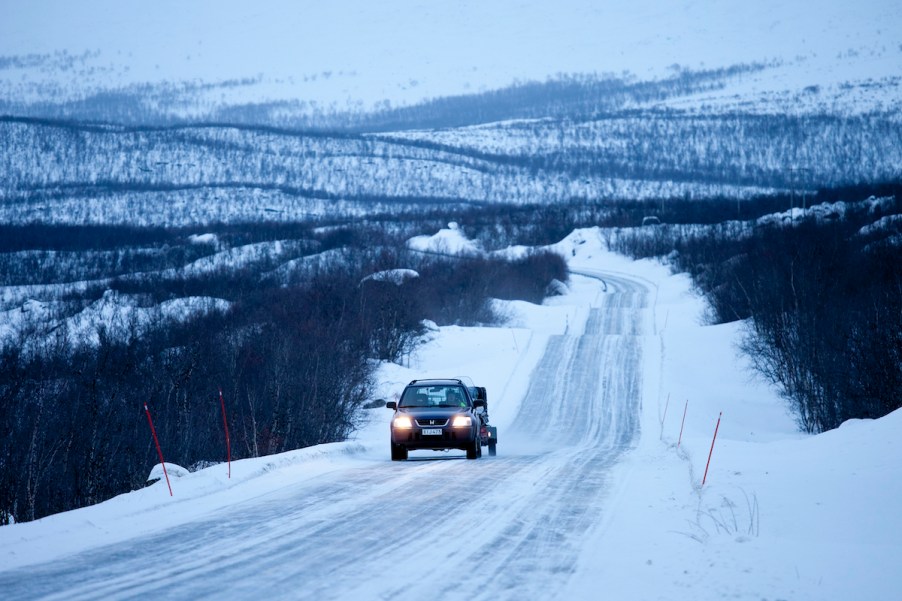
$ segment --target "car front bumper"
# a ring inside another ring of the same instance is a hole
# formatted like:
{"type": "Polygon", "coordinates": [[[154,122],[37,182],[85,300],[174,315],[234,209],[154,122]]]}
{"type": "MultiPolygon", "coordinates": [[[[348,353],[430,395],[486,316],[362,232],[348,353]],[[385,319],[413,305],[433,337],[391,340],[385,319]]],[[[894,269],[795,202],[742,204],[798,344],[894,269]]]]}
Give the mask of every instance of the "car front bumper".
{"type": "Polygon", "coordinates": [[[455,449],[466,450],[477,437],[477,429],[470,427],[454,427],[431,428],[437,430],[441,430],[441,434],[424,434],[423,431],[430,428],[413,427],[409,429],[391,428],[391,442],[409,450],[422,449],[442,450],[447,449],[455,449]]]}

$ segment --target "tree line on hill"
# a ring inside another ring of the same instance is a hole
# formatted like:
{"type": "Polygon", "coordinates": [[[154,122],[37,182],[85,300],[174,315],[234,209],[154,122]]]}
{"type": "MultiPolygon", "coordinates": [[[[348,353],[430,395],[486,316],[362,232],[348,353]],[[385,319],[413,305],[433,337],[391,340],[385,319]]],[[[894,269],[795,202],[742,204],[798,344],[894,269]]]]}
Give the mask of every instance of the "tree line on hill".
{"type": "Polygon", "coordinates": [[[902,162],[902,124],[891,114],[871,114],[862,116],[725,114],[704,116],[676,111],[624,111],[581,119],[571,117],[500,123],[473,129],[382,134],[314,131],[216,123],[169,126],[133,126],[0,115],[0,192],[6,200],[0,207],[0,220],[20,224],[45,221],[123,225],[180,226],[202,223],[303,220],[314,214],[332,214],[348,205],[361,215],[389,209],[399,213],[412,204],[541,204],[641,199],[747,198],[777,190],[798,191],[800,204],[807,201],[815,185],[839,186],[898,179],[902,162]]]}
{"type": "MultiPolygon", "coordinates": [[[[611,237],[611,247],[636,257],[666,256],[675,269],[689,273],[708,301],[713,323],[747,320],[748,326],[742,348],[757,371],[777,385],[787,399],[802,431],[816,433],[835,428],[850,418],[878,418],[902,407],[902,186],[888,185],[877,188],[892,195],[861,202],[822,205],[793,218],[726,223],[703,227],[658,226],[611,237]]],[[[824,193],[825,198],[835,198],[837,193],[824,193]]]]}

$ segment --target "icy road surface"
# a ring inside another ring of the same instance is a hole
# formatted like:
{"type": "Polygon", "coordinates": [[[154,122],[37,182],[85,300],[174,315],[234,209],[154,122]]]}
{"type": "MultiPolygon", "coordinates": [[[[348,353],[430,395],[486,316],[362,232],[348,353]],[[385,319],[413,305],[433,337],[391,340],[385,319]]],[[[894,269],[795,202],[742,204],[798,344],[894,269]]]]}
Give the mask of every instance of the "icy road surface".
{"type": "Polygon", "coordinates": [[[638,438],[641,373],[641,335],[646,319],[648,289],[638,281],[605,275],[584,330],[552,337],[534,372],[516,419],[499,437],[498,456],[470,462],[455,454],[414,454],[407,463],[390,462],[386,432],[384,460],[343,469],[301,482],[287,481],[281,490],[226,508],[184,525],[45,563],[0,573],[3,599],[227,598],[232,599],[504,599],[551,598],[562,591],[575,571],[583,544],[609,520],[612,467],[638,438]]]}

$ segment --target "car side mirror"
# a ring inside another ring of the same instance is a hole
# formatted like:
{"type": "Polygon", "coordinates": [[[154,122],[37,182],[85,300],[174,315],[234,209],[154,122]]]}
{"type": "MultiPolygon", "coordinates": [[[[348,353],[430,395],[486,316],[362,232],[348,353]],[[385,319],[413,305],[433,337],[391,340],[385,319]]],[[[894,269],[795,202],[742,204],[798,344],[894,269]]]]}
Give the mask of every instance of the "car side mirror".
{"type": "Polygon", "coordinates": [[[474,407],[479,408],[479,407],[486,408],[487,405],[485,400],[483,399],[476,399],[474,402],[474,407]]]}
{"type": "Polygon", "coordinates": [[[393,410],[397,410],[397,403],[398,402],[392,401],[386,403],[386,408],[393,410]]]}

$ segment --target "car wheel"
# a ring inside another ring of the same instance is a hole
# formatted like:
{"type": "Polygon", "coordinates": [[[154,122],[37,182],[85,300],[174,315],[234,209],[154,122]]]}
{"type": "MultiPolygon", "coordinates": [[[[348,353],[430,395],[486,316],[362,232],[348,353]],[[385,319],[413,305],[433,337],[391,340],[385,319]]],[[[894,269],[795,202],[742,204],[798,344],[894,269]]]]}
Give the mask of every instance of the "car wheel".
{"type": "Polygon", "coordinates": [[[408,456],[408,450],[400,445],[391,444],[391,457],[392,461],[403,461],[407,460],[408,456]]]}
{"type": "Polygon", "coordinates": [[[466,451],[466,455],[467,459],[476,459],[479,457],[481,450],[480,442],[478,438],[475,438],[467,447],[466,451]]]}
{"type": "Polygon", "coordinates": [[[496,456],[496,446],[493,442],[488,445],[488,452],[489,456],[496,456]]]}

